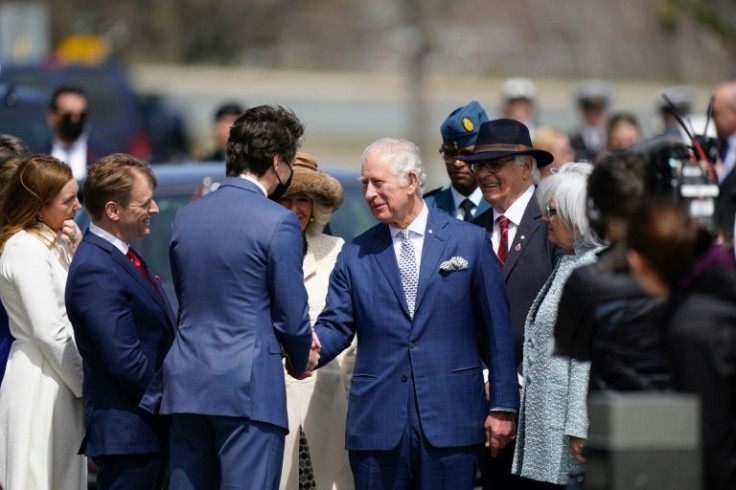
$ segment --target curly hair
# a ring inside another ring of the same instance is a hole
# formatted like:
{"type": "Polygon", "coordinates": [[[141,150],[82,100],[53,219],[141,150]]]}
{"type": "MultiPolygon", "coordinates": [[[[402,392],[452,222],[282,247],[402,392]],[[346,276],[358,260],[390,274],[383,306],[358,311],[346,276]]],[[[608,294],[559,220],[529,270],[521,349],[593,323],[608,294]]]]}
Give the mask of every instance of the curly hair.
{"type": "Polygon", "coordinates": [[[268,169],[272,166],[274,157],[278,157],[288,164],[292,163],[299,148],[304,131],[304,127],[293,111],[284,108],[280,106],[262,105],[247,110],[235,120],[230,130],[230,135],[227,143],[226,172],[228,176],[236,176],[248,171],[259,177],[263,176],[268,169]]]}

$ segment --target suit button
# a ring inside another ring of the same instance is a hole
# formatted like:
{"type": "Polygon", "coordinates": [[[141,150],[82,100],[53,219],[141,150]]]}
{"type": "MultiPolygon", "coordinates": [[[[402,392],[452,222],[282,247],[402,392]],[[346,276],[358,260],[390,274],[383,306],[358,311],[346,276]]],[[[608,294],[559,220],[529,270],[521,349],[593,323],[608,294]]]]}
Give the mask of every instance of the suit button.
{"type": "Polygon", "coordinates": [[[412,349],[416,348],[415,347],[415,344],[412,342],[409,343],[409,348],[412,349]]]}
{"type": "Polygon", "coordinates": [[[407,377],[406,375],[402,375],[401,380],[402,382],[406,382],[408,378],[407,377]]]}

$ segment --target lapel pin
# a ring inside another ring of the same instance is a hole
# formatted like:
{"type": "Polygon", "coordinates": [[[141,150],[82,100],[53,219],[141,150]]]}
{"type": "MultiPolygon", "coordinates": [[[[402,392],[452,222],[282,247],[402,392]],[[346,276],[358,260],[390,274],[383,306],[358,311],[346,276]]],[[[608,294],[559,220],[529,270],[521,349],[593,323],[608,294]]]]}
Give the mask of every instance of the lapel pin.
{"type": "Polygon", "coordinates": [[[432,234],[433,232],[432,228],[431,230],[430,228],[428,231],[429,234],[432,234]]]}
{"type": "Polygon", "coordinates": [[[521,250],[521,245],[517,243],[514,248],[514,250],[518,252],[519,251],[521,250]]]}
{"type": "Polygon", "coordinates": [[[525,236],[523,235],[521,235],[520,239],[523,240],[525,239],[525,236]]]}

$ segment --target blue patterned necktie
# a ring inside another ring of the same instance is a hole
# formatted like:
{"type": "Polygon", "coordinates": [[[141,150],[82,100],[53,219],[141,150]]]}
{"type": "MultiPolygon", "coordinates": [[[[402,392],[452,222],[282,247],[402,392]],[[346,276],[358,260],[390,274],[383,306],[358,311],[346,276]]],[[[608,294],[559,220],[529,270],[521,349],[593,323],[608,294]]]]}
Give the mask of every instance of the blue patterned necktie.
{"type": "Polygon", "coordinates": [[[413,319],[416,299],[418,278],[418,268],[417,268],[415,251],[409,235],[409,230],[405,229],[400,231],[402,240],[399,258],[399,268],[402,284],[411,318],[413,319]]]}

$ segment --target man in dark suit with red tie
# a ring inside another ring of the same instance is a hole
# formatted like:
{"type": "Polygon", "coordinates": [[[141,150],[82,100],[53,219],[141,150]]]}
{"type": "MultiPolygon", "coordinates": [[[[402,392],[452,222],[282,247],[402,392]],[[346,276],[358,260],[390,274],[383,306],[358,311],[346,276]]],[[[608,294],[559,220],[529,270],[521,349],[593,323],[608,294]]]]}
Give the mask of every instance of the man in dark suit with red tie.
{"type": "Polygon", "coordinates": [[[100,160],[90,168],[84,188],[84,202],[93,221],[76,252],[69,271],[65,296],[67,312],[74,329],[77,344],[83,359],[84,375],[83,390],[86,434],[79,450],[94,460],[100,468],[97,489],[161,489],[166,469],[168,427],[164,418],[145,412],[138,407],[141,398],[160,367],[173,340],[175,316],[158,279],[131,247],[131,243],[150,234],[150,218],[159,212],[152,195],[157,181],[149,165],[129,155],[114,154],[100,160]]]}
{"type": "MultiPolygon", "coordinates": [[[[528,129],[524,124],[512,119],[498,119],[482,123],[472,155],[460,156],[459,159],[468,162],[476,176],[485,200],[491,205],[491,209],[477,217],[473,222],[486,228],[502,269],[509,299],[511,321],[515,336],[516,360],[522,360],[525,319],[532,303],[551,272],[562,250],[549,242],[546,224],[541,219],[541,212],[537,203],[534,182],[539,168],[551,164],[554,156],[545,151],[533,149],[528,129]]],[[[485,450],[481,458],[483,489],[494,488],[514,489],[527,487],[535,483],[511,475],[511,465],[514,450],[512,442],[492,460],[485,450]]]]}

